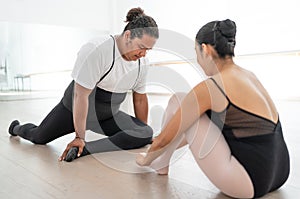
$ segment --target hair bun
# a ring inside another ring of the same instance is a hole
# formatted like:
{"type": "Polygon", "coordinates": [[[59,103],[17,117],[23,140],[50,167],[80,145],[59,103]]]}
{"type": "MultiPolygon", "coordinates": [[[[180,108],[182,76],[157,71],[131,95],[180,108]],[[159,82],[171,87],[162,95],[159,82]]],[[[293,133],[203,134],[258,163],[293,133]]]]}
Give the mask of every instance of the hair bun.
{"type": "Polygon", "coordinates": [[[227,20],[220,21],[219,25],[219,29],[222,35],[226,37],[227,38],[235,38],[236,32],[236,26],[235,22],[229,19],[225,19],[227,20]]]}
{"type": "Polygon", "coordinates": [[[146,15],[144,14],[144,10],[139,7],[137,8],[133,8],[129,10],[126,17],[126,21],[124,22],[128,22],[132,21],[138,17],[146,15]]]}

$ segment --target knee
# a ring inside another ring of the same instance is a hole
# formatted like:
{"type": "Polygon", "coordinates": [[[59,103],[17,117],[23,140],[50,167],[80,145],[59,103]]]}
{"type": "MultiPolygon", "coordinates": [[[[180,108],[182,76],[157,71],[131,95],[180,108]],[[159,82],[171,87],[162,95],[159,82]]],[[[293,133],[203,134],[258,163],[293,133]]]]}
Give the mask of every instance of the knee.
{"type": "Polygon", "coordinates": [[[186,95],[186,93],[180,92],[173,94],[170,98],[168,102],[168,107],[171,108],[178,108],[181,102],[186,95]]]}
{"type": "Polygon", "coordinates": [[[128,135],[130,135],[134,137],[141,138],[150,138],[148,137],[152,138],[153,134],[153,128],[148,125],[141,122],[136,122],[133,128],[128,131],[127,130],[128,135]]]}
{"type": "Polygon", "coordinates": [[[136,131],[136,132],[130,135],[131,134],[129,134],[132,140],[135,140],[134,143],[135,141],[138,147],[144,146],[151,143],[152,142],[153,134],[153,129],[149,126],[147,125],[143,127],[144,128],[139,131],[136,131]]]}
{"type": "Polygon", "coordinates": [[[145,127],[142,133],[136,137],[136,140],[138,147],[141,147],[146,145],[152,143],[153,135],[153,129],[149,126],[145,126],[145,127]]]}
{"type": "Polygon", "coordinates": [[[38,137],[33,137],[31,140],[32,143],[39,145],[44,145],[48,143],[48,141],[42,138],[38,137]]]}
{"type": "Polygon", "coordinates": [[[153,134],[153,129],[149,126],[147,125],[137,131],[132,132],[128,132],[128,134],[127,134],[130,138],[130,140],[134,140],[135,143],[139,146],[143,146],[148,144],[152,142],[153,134]]]}
{"type": "Polygon", "coordinates": [[[147,138],[151,138],[152,140],[153,134],[153,129],[149,126],[148,125],[146,126],[145,127],[142,134],[143,134],[142,137],[147,138]]]}

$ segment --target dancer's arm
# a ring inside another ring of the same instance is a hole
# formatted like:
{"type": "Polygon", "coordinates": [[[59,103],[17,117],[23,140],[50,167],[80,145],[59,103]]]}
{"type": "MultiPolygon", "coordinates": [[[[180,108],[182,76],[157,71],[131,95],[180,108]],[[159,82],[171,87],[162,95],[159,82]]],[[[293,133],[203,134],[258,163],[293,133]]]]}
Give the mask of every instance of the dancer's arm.
{"type": "Polygon", "coordinates": [[[140,165],[149,165],[155,159],[164,152],[164,148],[177,136],[181,135],[185,131],[207,110],[211,108],[211,99],[208,87],[207,88],[206,80],[193,88],[187,95],[183,100],[180,106],[175,114],[166,125],[160,134],[154,140],[146,154],[141,155],[137,157],[137,163],[140,165]]]}
{"type": "Polygon", "coordinates": [[[88,98],[92,90],[86,88],[82,86],[75,82],[74,87],[74,91],[73,112],[73,120],[75,131],[75,135],[76,133],[74,140],[68,144],[62,155],[59,159],[60,160],[64,160],[66,156],[66,155],[71,147],[78,147],[78,155],[79,157],[82,152],[86,142],[84,142],[85,138],[86,124],[88,109],[89,103],[88,98]]]}
{"type": "Polygon", "coordinates": [[[77,83],[75,83],[74,90],[74,95],[73,114],[73,119],[76,136],[84,140],[85,139],[86,123],[88,111],[89,102],[88,99],[89,96],[92,91],[91,89],[88,89],[82,86],[77,83]]]}

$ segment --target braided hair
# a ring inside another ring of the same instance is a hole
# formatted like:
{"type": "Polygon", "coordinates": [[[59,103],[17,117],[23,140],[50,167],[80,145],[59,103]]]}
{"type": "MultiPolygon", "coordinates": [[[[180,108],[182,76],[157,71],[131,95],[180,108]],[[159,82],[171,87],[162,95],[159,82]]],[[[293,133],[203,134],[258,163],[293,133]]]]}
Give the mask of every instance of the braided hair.
{"type": "Polygon", "coordinates": [[[142,38],[143,34],[147,34],[155,38],[157,38],[159,37],[159,33],[157,25],[154,19],[151,17],[147,15],[145,15],[144,10],[138,7],[139,8],[132,8],[132,9],[128,11],[126,18],[127,25],[125,27],[123,33],[127,30],[130,30],[131,32],[131,39],[136,38],[134,37],[142,38]]]}

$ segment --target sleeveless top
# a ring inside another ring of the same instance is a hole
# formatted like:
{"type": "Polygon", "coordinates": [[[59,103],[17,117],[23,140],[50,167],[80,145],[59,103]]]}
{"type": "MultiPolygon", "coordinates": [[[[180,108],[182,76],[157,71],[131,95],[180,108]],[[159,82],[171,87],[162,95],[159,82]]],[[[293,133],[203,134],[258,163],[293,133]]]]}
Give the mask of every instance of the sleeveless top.
{"type": "MultiPolygon", "coordinates": [[[[214,123],[218,126],[220,130],[222,130],[223,134],[226,134],[226,132],[231,132],[236,138],[255,136],[269,134],[273,133],[277,125],[272,121],[268,119],[258,115],[250,112],[239,107],[233,103],[231,101],[222,89],[217,83],[214,79],[210,78],[224,96],[228,102],[227,106],[224,110],[220,112],[216,112],[212,110],[208,110],[206,113],[214,123]]],[[[231,134],[226,136],[232,136],[231,134]]]]}

